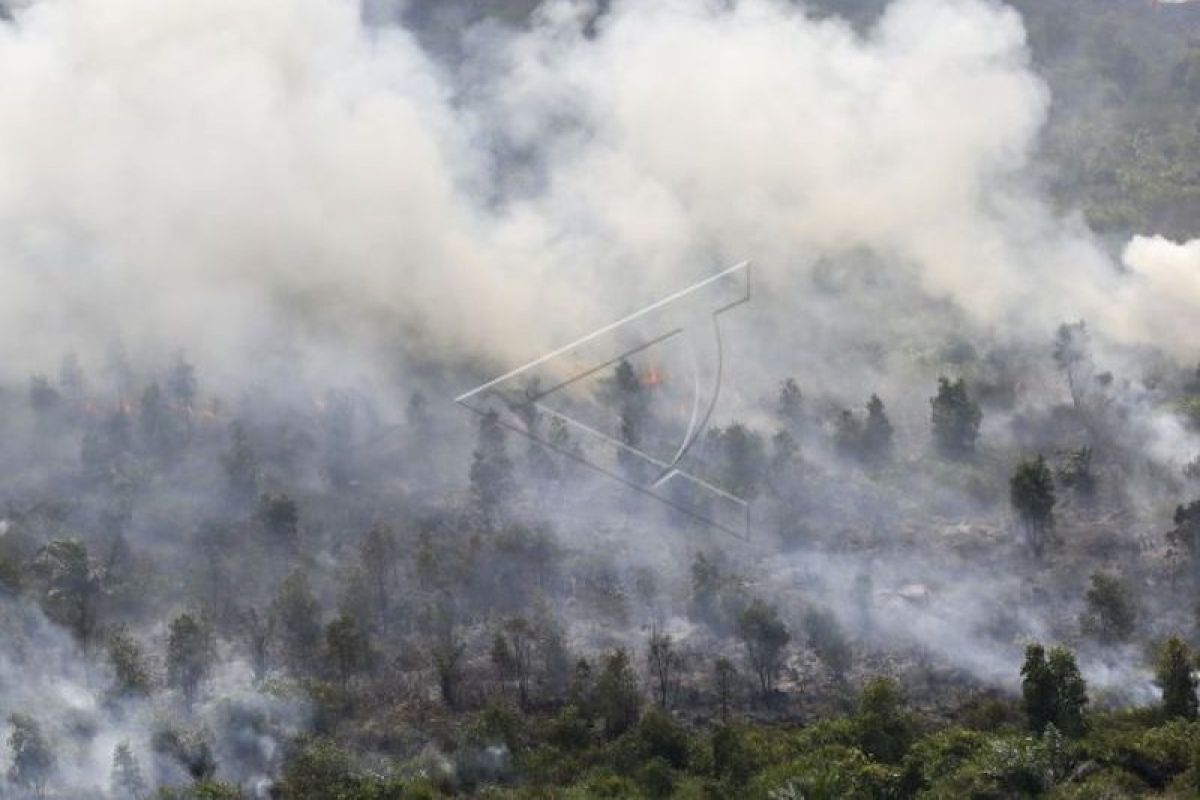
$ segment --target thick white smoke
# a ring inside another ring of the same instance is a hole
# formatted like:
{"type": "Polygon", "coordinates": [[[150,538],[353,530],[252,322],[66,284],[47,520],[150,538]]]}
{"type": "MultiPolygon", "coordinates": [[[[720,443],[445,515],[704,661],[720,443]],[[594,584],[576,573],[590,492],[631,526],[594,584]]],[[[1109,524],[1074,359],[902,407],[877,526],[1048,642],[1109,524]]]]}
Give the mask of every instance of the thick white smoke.
{"type": "Polygon", "coordinates": [[[736,258],[755,258],[779,308],[802,302],[791,281],[819,256],[866,248],[887,257],[901,279],[936,297],[950,297],[977,322],[1003,330],[1018,320],[1044,325],[1081,314],[1139,340],[1158,338],[1161,326],[1119,326],[1126,310],[1113,307],[1115,272],[1082,232],[1054,221],[1023,176],[1050,98],[1030,67],[1019,15],[985,0],[898,0],[865,37],[837,20],[816,21],[788,3],[752,0],[721,7],[689,0],[620,3],[588,33],[589,4],[548,2],[530,31],[471,40],[477,68],[446,75],[402,29],[365,27],[353,5],[339,0],[228,0],[182,5],[143,0],[48,0],[31,4],[0,30],[0,339],[5,367],[19,374],[70,348],[88,352],[120,334],[134,351],[186,347],[210,370],[236,370],[284,336],[328,346],[338,357],[397,344],[468,355],[521,356],[736,258]]]}

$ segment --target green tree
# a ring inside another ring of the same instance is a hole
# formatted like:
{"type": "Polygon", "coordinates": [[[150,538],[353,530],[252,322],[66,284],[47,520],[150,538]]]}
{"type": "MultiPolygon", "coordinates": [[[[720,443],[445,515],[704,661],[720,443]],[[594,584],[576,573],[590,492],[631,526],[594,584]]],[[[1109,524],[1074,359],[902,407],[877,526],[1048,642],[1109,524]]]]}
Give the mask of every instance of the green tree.
{"type": "Polygon", "coordinates": [[[1039,558],[1043,555],[1050,534],[1054,526],[1054,509],[1056,497],[1052,474],[1043,457],[1039,454],[1036,459],[1021,461],[1010,480],[1010,502],[1025,533],[1027,542],[1035,556],[1039,558]]]}
{"type": "Polygon", "coordinates": [[[1197,692],[1197,681],[1193,668],[1193,658],[1189,646],[1179,637],[1171,637],[1165,641],[1159,649],[1156,667],[1156,681],[1161,689],[1163,715],[1168,718],[1196,719],[1198,707],[1197,692]]]}
{"type": "Polygon", "coordinates": [[[864,752],[885,763],[898,763],[907,752],[915,737],[915,727],[911,717],[905,709],[905,700],[898,684],[890,678],[878,677],[871,680],[864,686],[855,722],[861,747],[864,752]]]}
{"type": "Polygon", "coordinates": [[[604,733],[610,739],[615,738],[633,726],[638,720],[641,708],[641,698],[637,685],[637,680],[625,650],[617,649],[607,656],[595,686],[594,699],[597,712],[602,720],[604,733]]]}
{"type": "Polygon", "coordinates": [[[103,595],[103,570],[90,559],[86,546],[76,539],[53,540],[39,552],[32,563],[32,571],[40,580],[42,588],[41,599],[42,609],[50,619],[68,628],[85,649],[89,646],[98,623],[99,604],[103,595]]]}
{"type": "Polygon", "coordinates": [[[889,461],[892,457],[894,430],[888,417],[883,403],[877,395],[872,395],[867,404],[867,417],[862,430],[861,449],[864,459],[869,463],[877,464],[889,461]]]}
{"type": "Polygon", "coordinates": [[[1085,596],[1087,608],[1081,619],[1081,626],[1084,632],[1106,644],[1127,641],[1135,630],[1136,610],[1132,597],[1125,586],[1116,576],[1097,571],[1091,577],[1085,596]]]}
{"type": "Polygon", "coordinates": [[[1068,649],[1057,647],[1050,651],[1047,661],[1047,667],[1054,681],[1056,689],[1056,714],[1054,722],[1058,730],[1068,737],[1077,738],[1083,736],[1087,728],[1085,715],[1086,707],[1089,702],[1086,683],[1079,670],[1074,655],[1068,649]]]}
{"type": "Polygon", "coordinates": [[[647,650],[647,664],[659,706],[663,709],[668,708],[675,693],[682,669],[682,656],[675,647],[672,635],[660,632],[656,627],[651,633],[647,650]]]}
{"type": "Polygon", "coordinates": [[[12,729],[7,742],[11,752],[11,760],[7,775],[9,781],[28,790],[37,798],[44,797],[47,784],[55,772],[57,759],[49,742],[43,734],[39,725],[32,717],[22,714],[14,714],[9,717],[9,723],[12,729]]]}
{"type": "Polygon", "coordinates": [[[371,662],[371,648],[368,636],[359,626],[353,617],[342,614],[327,625],[325,629],[325,644],[330,662],[343,687],[347,686],[352,678],[367,669],[371,662]]]}
{"type": "Polygon", "coordinates": [[[1026,715],[1030,728],[1039,735],[1056,717],[1057,690],[1046,660],[1046,653],[1044,647],[1036,642],[1026,647],[1024,664],[1021,669],[1023,702],[1026,715]]]}
{"type": "Polygon", "coordinates": [[[758,679],[763,698],[769,698],[774,690],[778,675],[783,665],[785,649],[790,640],[790,635],[779,617],[777,609],[756,598],[738,617],[737,630],[745,648],[748,664],[758,679]]]}
{"type": "Polygon", "coordinates": [[[978,404],[969,397],[965,382],[962,378],[952,382],[944,377],[939,377],[937,394],[931,400],[931,420],[935,446],[939,453],[946,457],[955,459],[969,456],[974,452],[982,418],[982,413],[978,404]]]}
{"type": "Polygon", "coordinates": [[[152,681],[150,670],[140,646],[124,625],[111,628],[107,637],[106,646],[108,662],[114,676],[113,692],[117,697],[144,696],[150,694],[152,681]]]}
{"type": "Polygon", "coordinates": [[[818,609],[810,609],[803,618],[803,626],[809,645],[835,678],[842,681],[851,665],[852,654],[849,643],[838,621],[831,613],[818,609]]]}
{"type": "Polygon", "coordinates": [[[272,604],[271,612],[275,622],[275,628],[286,659],[293,668],[303,671],[313,666],[312,657],[317,650],[321,637],[321,609],[309,586],[306,574],[297,568],[284,580],[272,604]]]}
{"type": "Polygon", "coordinates": [[[1024,706],[1031,729],[1040,734],[1051,724],[1065,735],[1075,738],[1082,736],[1086,731],[1085,711],[1089,702],[1086,684],[1070,651],[1061,647],[1052,649],[1047,657],[1045,649],[1038,643],[1027,645],[1025,661],[1021,671],[1024,706]]]}
{"type": "Polygon", "coordinates": [[[171,622],[168,637],[166,662],[169,685],[180,691],[188,708],[192,707],[201,684],[211,671],[215,658],[212,636],[206,623],[189,613],[182,613],[171,622]]]}
{"type": "Polygon", "coordinates": [[[491,654],[492,661],[504,679],[514,681],[517,685],[519,702],[522,709],[528,709],[530,701],[530,683],[534,657],[535,633],[527,620],[522,617],[514,617],[505,621],[495,634],[491,654]]]}
{"type": "Polygon", "coordinates": [[[380,522],[371,526],[360,545],[360,559],[374,598],[376,617],[381,628],[386,630],[389,626],[390,600],[390,591],[398,579],[398,569],[400,558],[400,548],[393,532],[385,523],[380,522]]]}

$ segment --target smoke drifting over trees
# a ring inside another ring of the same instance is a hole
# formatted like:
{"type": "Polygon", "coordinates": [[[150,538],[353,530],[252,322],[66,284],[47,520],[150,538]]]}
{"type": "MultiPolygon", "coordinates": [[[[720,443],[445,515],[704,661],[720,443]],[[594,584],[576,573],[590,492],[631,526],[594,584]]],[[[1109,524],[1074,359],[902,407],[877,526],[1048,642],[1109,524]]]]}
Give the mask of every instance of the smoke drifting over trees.
{"type": "Polygon", "coordinates": [[[0,719],[4,722],[1,795],[22,798],[509,796],[729,797],[1102,796],[1101,790],[1190,792],[1200,785],[1194,658],[1200,619],[1200,352],[1191,333],[1200,305],[1195,109],[1199,15],[1181,5],[974,0],[347,2],[340,0],[35,0],[0,5],[0,719]],[[556,387],[530,384],[516,400],[474,416],[451,398],[745,258],[754,261],[752,301],[721,317],[722,393],[685,467],[752,508],[748,542],[704,523],[703,492],[664,505],[625,487],[654,479],[639,453],[689,414],[690,366],[668,347],[625,354],[570,390],[596,431],[621,446],[611,477],[586,468],[585,432],[535,402],[556,387]]]}

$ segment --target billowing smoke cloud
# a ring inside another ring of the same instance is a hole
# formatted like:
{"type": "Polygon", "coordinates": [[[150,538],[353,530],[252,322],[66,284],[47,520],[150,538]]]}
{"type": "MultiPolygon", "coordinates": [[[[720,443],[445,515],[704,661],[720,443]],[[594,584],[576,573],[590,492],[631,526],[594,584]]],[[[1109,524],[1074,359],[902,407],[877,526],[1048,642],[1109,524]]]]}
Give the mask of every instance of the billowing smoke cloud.
{"type": "MultiPolygon", "coordinates": [[[[183,346],[213,369],[238,370],[284,338],[327,346],[328,362],[399,346],[442,354],[520,357],[737,258],[755,258],[780,309],[803,303],[797,281],[819,257],[865,249],[887,258],[895,281],[953,301],[975,321],[991,328],[1031,319],[1043,326],[1081,314],[1105,324],[1122,318],[1109,290],[1118,275],[1082,231],[1054,221],[1024,176],[1050,97],[1029,66],[1021,20],[1013,10],[981,0],[897,0],[865,36],[836,19],[817,21],[788,3],[749,0],[728,6],[676,0],[619,4],[597,22],[590,3],[548,2],[527,31],[467,34],[470,62],[451,72],[427,55],[404,29],[367,26],[355,8],[334,0],[225,0],[186,7],[143,0],[59,0],[28,5],[0,33],[0,146],[6,168],[0,187],[0,336],[8,369],[27,370],[66,349],[88,350],[121,335],[134,351],[183,346]]],[[[1115,334],[1157,339],[1159,328],[1112,325],[1115,334]]]]}

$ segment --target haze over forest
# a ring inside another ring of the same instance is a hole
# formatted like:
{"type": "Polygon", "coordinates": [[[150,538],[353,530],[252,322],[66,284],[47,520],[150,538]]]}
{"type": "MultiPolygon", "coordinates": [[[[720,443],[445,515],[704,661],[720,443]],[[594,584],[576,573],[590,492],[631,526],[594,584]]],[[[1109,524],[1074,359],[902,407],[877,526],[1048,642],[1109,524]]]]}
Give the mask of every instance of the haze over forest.
{"type": "Polygon", "coordinates": [[[1200,339],[1200,3],[1130,0],[297,0],[0,0],[0,798],[276,798],[1103,798],[1200,796],[1200,339]],[[539,360],[598,330],[581,348],[539,360]]]}

